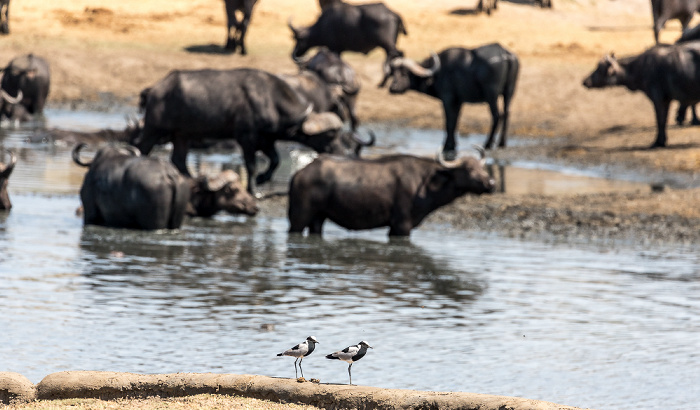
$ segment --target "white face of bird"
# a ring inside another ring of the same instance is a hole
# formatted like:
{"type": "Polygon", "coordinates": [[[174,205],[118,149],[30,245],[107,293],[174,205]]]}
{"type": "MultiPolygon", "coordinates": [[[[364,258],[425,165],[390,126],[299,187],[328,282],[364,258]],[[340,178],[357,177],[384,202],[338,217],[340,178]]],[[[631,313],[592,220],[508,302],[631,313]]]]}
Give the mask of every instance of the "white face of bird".
{"type": "Polygon", "coordinates": [[[368,348],[372,348],[366,341],[362,341],[358,344],[361,346],[368,348]]]}
{"type": "Polygon", "coordinates": [[[313,336],[308,336],[306,340],[310,342],[312,342],[318,344],[319,344],[319,343],[315,337],[313,336]]]}

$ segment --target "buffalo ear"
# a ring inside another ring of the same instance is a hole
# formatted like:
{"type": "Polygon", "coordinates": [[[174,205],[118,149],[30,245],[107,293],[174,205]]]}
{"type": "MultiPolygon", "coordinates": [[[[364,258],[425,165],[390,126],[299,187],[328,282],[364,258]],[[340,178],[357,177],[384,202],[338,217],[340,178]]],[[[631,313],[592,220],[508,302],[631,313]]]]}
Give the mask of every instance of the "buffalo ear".
{"type": "Polygon", "coordinates": [[[343,125],[342,121],[336,114],[329,112],[323,113],[310,113],[302,125],[302,132],[307,135],[316,135],[335,130],[341,129],[343,125]]]}

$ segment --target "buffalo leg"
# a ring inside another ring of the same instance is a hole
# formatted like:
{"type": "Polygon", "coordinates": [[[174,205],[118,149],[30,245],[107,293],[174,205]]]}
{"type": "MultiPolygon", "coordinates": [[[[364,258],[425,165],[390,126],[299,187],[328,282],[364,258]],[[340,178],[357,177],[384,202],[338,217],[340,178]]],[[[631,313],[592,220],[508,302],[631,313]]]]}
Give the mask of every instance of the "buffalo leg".
{"type": "Polygon", "coordinates": [[[461,107],[461,103],[455,103],[451,101],[443,101],[443,106],[445,115],[446,135],[443,148],[443,152],[446,158],[450,160],[456,158],[456,141],[455,137],[456,129],[461,107]]]}
{"type": "Polygon", "coordinates": [[[254,182],[254,178],[256,174],[256,150],[253,148],[248,146],[244,146],[241,144],[242,151],[247,174],[247,190],[252,196],[254,191],[255,186],[254,182]]]}
{"type": "Polygon", "coordinates": [[[187,177],[191,177],[186,163],[189,146],[189,141],[185,138],[181,137],[177,137],[173,139],[173,150],[171,156],[171,161],[180,172],[187,177]]]}
{"type": "Polygon", "coordinates": [[[227,41],[224,49],[235,51],[237,45],[235,37],[232,33],[232,29],[237,25],[236,12],[233,2],[226,1],[225,4],[226,8],[227,20],[227,41]]]}
{"type": "Polygon", "coordinates": [[[503,94],[504,110],[502,116],[502,125],[500,141],[498,146],[502,148],[506,147],[507,141],[507,133],[509,121],[509,110],[510,100],[512,96],[512,92],[510,93],[507,92],[503,94]]]}
{"type": "Polygon", "coordinates": [[[325,221],[325,216],[317,215],[313,217],[309,225],[309,234],[318,234],[318,235],[322,234],[322,228],[325,221]]]}
{"type": "Polygon", "coordinates": [[[658,99],[653,101],[655,110],[657,126],[657,137],[655,141],[650,148],[665,147],[667,143],[666,127],[670,101],[662,99],[658,99]]]}
{"type": "Polygon", "coordinates": [[[497,129],[499,124],[500,118],[498,107],[497,95],[495,99],[492,97],[488,99],[488,103],[492,118],[492,123],[490,131],[489,136],[485,144],[485,148],[489,149],[493,148],[495,141],[495,137],[497,129]]]}
{"type": "Polygon", "coordinates": [[[246,55],[247,53],[244,41],[247,30],[250,20],[250,15],[244,15],[242,22],[240,25],[239,30],[240,33],[238,43],[240,47],[241,56],[242,55],[246,55]]]}
{"type": "Polygon", "coordinates": [[[257,176],[256,181],[257,185],[262,184],[270,180],[275,170],[279,165],[279,156],[275,147],[274,142],[269,142],[264,145],[261,150],[263,154],[267,156],[270,162],[267,170],[263,173],[257,176]]]}

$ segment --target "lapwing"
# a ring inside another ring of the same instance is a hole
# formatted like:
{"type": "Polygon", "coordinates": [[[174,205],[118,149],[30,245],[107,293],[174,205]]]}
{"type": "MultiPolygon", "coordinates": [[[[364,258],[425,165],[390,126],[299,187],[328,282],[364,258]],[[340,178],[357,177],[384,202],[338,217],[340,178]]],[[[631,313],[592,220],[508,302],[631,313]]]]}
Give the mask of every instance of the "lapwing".
{"type": "Polygon", "coordinates": [[[349,376],[350,380],[350,385],[352,385],[351,371],[351,367],[353,363],[359,360],[364,357],[367,351],[367,348],[372,348],[367,342],[361,341],[356,345],[350,346],[340,351],[335,352],[327,355],[326,358],[329,359],[335,359],[344,361],[350,363],[348,369],[349,376]]]}
{"type": "Polygon", "coordinates": [[[300,343],[285,351],[281,353],[277,354],[277,356],[290,356],[296,358],[294,363],[295,367],[295,376],[299,377],[298,376],[296,363],[299,361],[299,368],[301,371],[302,377],[304,377],[303,372],[301,365],[303,358],[311,354],[315,350],[315,345],[319,343],[314,336],[308,336],[304,342],[300,343]]]}

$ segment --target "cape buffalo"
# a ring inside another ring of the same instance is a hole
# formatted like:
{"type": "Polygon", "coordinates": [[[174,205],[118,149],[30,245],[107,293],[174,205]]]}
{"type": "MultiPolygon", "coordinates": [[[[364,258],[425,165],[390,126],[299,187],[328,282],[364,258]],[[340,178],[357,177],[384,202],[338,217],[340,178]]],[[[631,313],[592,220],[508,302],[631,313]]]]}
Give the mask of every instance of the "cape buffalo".
{"type": "Polygon", "coordinates": [[[340,55],[323,47],[318,50],[316,55],[307,61],[300,62],[299,66],[302,71],[307,70],[314,72],[330,86],[334,97],[338,98],[341,106],[346,113],[338,116],[345,119],[349,117],[352,129],[356,130],[359,123],[355,108],[357,99],[361,86],[359,77],[351,66],[341,59],[340,55]]]}
{"type": "Polygon", "coordinates": [[[258,209],[255,198],[245,190],[237,173],[231,170],[226,170],[215,176],[200,176],[193,181],[190,200],[187,211],[189,216],[210,217],[222,210],[232,214],[245,214],[251,216],[257,215],[258,209]]]}
{"type": "Polygon", "coordinates": [[[38,56],[30,54],[14,58],[2,71],[4,72],[0,84],[0,92],[3,102],[3,112],[7,118],[10,109],[16,104],[21,104],[28,113],[34,115],[42,113],[49,92],[50,82],[50,74],[48,61],[38,56]]]}
{"type": "Polygon", "coordinates": [[[657,44],[659,43],[659,32],[665,25],[666,21],[673,19],[678,19],[681,23],[683,31],[685,31],[696,11],[700,11],[700,0],[651,0],[651,4],[653,19],[653,23],[654,37],[657,44]]]}
{"type": "Polygon", "coordinates": [[[324,46],[334,52],[339,54],[345,51],[360,52],[366,54],[378,47],[384,49],[388,60],[403,54],[396,48],[396,43],[399,33],[406,35],[407,33],[401,17],[381,3],[377,3],[354,5],[338,1],[324,6],[318,19],[312,26],[301,28],[295,28],[289,19],[288,25],[292,32],[296,43],[291,57],[297,62],[312,47],[324,46]]]}
{"type": "Polygon", "coordinates": [[[0,163],[0,210],[7,210],[11,209],[12,205],[9,196],[7,188],[10,175],[11,175],[17,160],[13,152],[10,151],[10,162],[7,164],[0,163]]]}
{"type": "Polygon", "coordinates": [[[80,193],[83,208],[84,224],[149,230],[158,229],[176,229],[180,227],[185,215],[209,217],[222,210],[235,214],[255,215],[258,210],[254,198],[244,190],[237,174],[230,170],[213,177],[202,176],[192,180],[182,175],[171,163],[152,157],[142,157],[136,148],[109,146],[99,149],[91,162],[80,160],[80,150],[87,144],[79,144],[72,151],[74,163],[88,168],[80,193]]]}
{"type": "Polygon", "coordinates": [[[249,25],[253,10],[257,0],[224,0],[227,18],[227,40],[225,48],[235,53],[236,49],[240,48],[241,55],[246,55],[247,53],[244,41],[248,26],[249,25]],[[241,12],[241,18],[239,19],[235,13],[241,12]]]}
{"type": "Polygon", "coordinates": [[[677,45],[661,45],[655,46],[636,56],[617,59],[612,55],[606,55],[600,60],[596,69],[583,81],[583,85],[588,88],[600,88],[612,86],[624,86],[633,91],[643,91],[653,104],[656,116],[657,128],[657,138],[650,148],[665,147],[667,143],[666,127],[669,108],[671,101],[675,100],[684,105],[693,105],[700,101],[700,84],[697,80],[700,76],[700,43],[691,42],[677,45]]]}
{"type": "Polygon", "coordinates": [[[280,162],[274,141],[285,140],[300,142],[319,152],[356,156],[362,144],[349,132],[341,131],[342,122],[333,113],[311,114],[312,107],[280,77],[260,70],[243,68],[227,70],[173,71],[156,84],[141,93],[141,104],[145,110],[143,128],[133,136],[132,141],[144,154],[149,154],[154,145],[173,141],[172,161],[183,174],[189,175],[186,165],[186,157],[192,140],[213,139],[235,139],[241,148],[248,175],[248,191],[252,193],[254,188],[256,152],[260,151],[271,160],[268,169],[256,178],[256,183],[261,184],[269,180],[280,162]]]}
{"type": "Polygon", "coordinates": [[[0,34],[9,34],[9,10],[10,0],[0,0],[0,34]]]}
{"type": "Polygon", "coordinates": [[[475,49],[459,48],[449,48],[425,60],[420,64],[408,58],[397,58],[385,65],[385,76],[380,86],[384,86],[391,77],[390,93],[401,94],[409,90],[417,91],[439,99],[442,103],[445,117],[446,138],[442,149],[449,157],[456,149],[455,133],[462,103],[488,103],[492,117],[492,126],[484,148],[489,149],[494,146],[496,130],[502,124],[499,147],[506,147],[507,131],[510,103],[515,90],[519,71],[519,61],[516,55],[498,44],[490,44],[475,49]],[[498,102],[499,96],[503,96],[503,113],[499,113],[498,102]]]}
{"type": "Polygon", "coordinates": [[[483,153],[481,158],[468,157],[447,163],[439,155],[437,161],[408,155],[395,155],[374,159],[350,159],[327,155],[322,155],[294,175],[290,183],[288,215],[291,233],[302,233],[307,226],[310,234],[321,234],[324,221],[328,219],[347,229],[358,230],[389,226],[389,236],[408,236],[413,228],[419,225],[424,218],[433,211],[468,193],[480,194],[493,192],[495,184],[484,168],[483,153]]]}
{"type": "Polygon", "coordinates": [[[190,196],[190,181],[178,172],[173,165],[156,158],[141,157],[139,152],[131,147],[123,148],[109,146],[99,149],[91,162],[83,162],[78,155],[85,144],[78,144],[72,152],[74,162],[81,166],[90,167],[84,178],[80,193],[85,225],[99,225],[112,227],[150,230],[159,229],[176,229],[181,226],[190,196]]]}

